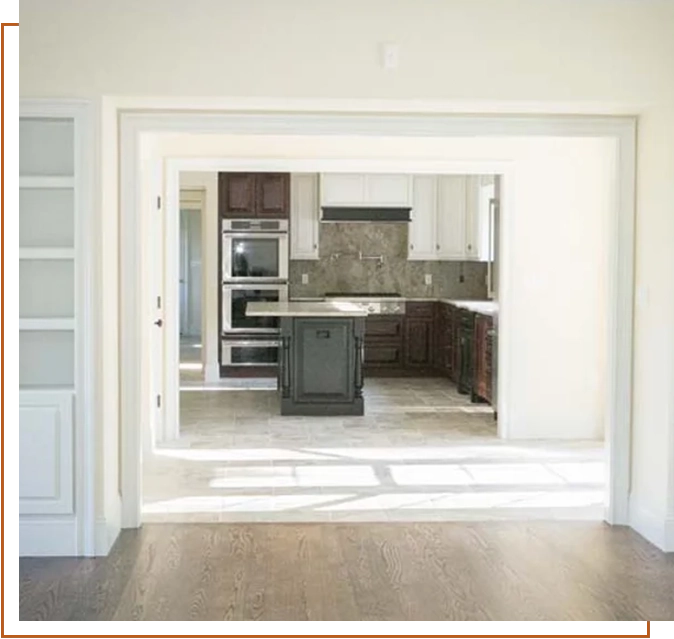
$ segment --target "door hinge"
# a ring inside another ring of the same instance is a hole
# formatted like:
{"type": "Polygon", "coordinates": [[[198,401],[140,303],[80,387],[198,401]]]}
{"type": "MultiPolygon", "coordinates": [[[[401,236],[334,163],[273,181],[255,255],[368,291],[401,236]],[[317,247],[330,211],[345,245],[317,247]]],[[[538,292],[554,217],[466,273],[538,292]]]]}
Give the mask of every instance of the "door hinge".
{"type": "Polygon", "coordinates": [[[157,209],[161,209],[161,196],[157,196],[156,200],[157,204],[157,209]]]}
{"type": "Polygon", "coordinates": [[[156,402],[157,408],[160,408],[161,406],[161,396],[159,393],[156,397],[156,402]]]}
{"type": "Polygon", "coordinates": [[[157,308],[157,309],[161,309],[161,296],[157,296],[156,300],[157,308]]]}

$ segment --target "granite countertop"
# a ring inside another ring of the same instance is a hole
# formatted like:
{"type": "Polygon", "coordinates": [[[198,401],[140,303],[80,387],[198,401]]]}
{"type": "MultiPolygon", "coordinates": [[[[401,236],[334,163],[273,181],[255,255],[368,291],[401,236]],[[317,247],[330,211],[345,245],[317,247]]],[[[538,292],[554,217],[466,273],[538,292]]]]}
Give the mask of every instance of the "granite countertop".
{"type": "Polygon", "coordinates": [[[249,302],[246,307],[246,315],[256,317],[364,317],[369,313],[360,305],[348,302],[335,300],[333,301],[296,301],[274,302],[249,302]]]}
{"type": "MultiPolygon", "coordinates": [[[[498,313],[499,307],[498,302],[491,300],[461,300],[445,298],[398,297],[381,297],[373,296],[369,298],[365,297],[357,298],[364,303],[370,300],[386,302],[439,302],[449,304],[475,312],[492,316],[498,313]]],[[[293,298],[292,303],[331,303],[325,300],[338,300],[341,298],[329,298],[314,297],[310,298],[293,298]]]]}

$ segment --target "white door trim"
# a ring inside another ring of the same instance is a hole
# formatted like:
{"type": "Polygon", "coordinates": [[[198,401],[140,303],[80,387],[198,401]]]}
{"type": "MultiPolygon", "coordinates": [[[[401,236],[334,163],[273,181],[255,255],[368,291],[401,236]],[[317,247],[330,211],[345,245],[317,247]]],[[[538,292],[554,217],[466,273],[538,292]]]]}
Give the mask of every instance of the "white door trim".
{"type": "MultiPolygon", "coordinates": [[[[142,132],[269,134],[462,137],[469,136],[514,136],[611,137],[617,141],[619,163],[615,205],[616,215],[611,218],[609,297],[611,303],[608,370],[610,374],[607,412],[610,463],[609,504],[605,519],[611,524],[627,524],[629,499],[632,366],[635,194],[635,152],[636,118],[619,117],[548,115],[513,116],[503,115],[468,116],[445,114],[420,115],[306,112],[282,113],[270,106],[267,113],[211,113],[169,112],[120,114],[121,138],[121,281],[121,387],[123,528],[140,526],[141,467],[139,426],[147,422],[139,392],[144,370],[141,344],[143,314],[140,293],[142,287],[139,191],[138,152],[142,132]]],[[[167,162],[166,214],[179,203],[178,171],[183,170],[211,170],[237,166],[238,170],[327,171],[420,171],[422,165],[431,173],[447,163],[399,162],[381,162],[350,160],[292,161],[281,159],[252,160],[243,158],[230,158],[221,160],[172,160],[167,162]]],[[[462,163],[442,172],[484,172],[485,163],[462,163]]],[[[506,304],[500,318],[500,326],[507,331],[508,313],[506,304]]],[[[178,320],[166,308],[167,334],[171,332],[170,323],[178,320]]],[[[506,210],[508,188],[506,175],[504,204],[506,210]]],[[[499,413],[505,408],[500,404],[505,393],[499,393],[499,413]]],[[[507,359],[508,353],[499,349],[499,355],[507,359]]],[[[507,273],[502,273],[502,281],[507,283],[507,273]]]]}

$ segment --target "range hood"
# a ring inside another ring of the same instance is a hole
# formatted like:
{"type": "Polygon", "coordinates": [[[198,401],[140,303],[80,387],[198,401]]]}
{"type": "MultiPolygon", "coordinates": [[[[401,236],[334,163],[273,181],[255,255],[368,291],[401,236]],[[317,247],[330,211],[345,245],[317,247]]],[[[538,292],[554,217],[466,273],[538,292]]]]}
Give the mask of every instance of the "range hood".
{"type": "Polygon", "coordinates": [[[324,222],[389,222],[406,223],[410,221],[411,207],[356,207],[334,206],[323,206],[321,221],[324,222]]]}

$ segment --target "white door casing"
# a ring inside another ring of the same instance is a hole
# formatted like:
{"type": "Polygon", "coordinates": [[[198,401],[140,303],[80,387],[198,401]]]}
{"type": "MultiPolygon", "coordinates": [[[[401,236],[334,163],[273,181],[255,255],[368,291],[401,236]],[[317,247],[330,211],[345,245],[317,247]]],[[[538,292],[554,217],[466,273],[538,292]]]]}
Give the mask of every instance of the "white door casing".
{"type": "MultiPolygon", "coordinates": [[[[138,181],[135,156],[140,132],[144,130],[193,131],[218,133],[281,134],[358,133],[367,135],[472,136],[488,133],[493,136],[533,135],[611,137],[620,145],[620,164],[616,182],[616,214],[612,220],[610,276],[610,355],[607,369],[611,375],[608,402],[610,474],[608,522],[627,524],[630,446],[629,442],[631,394],[634,201],[635,123],[633,118],[571,117],[560,116],[511,118],[438,115],[419,118],[397,114],[385,117],[359,114],[264,114],[238,115],[223,113],[216,116],[184,113],[123,114],[121,119],[122,187],[122,365],[122,426],[135,423],[142,409],[137,390],[143,366],[138,355],[138,289],[144,277],[139,267],[138,243],[133,235],[137,230],[135,197],[138,181]]],[[[510,201],[511,168],[501,159],[466,163],[411,160],[367,161],[358,159],[300,161],[277,158],[264,160],[240,157],[216,160],[198,159],[171,160],[174,166],[167,170],[167,207],[174,187],[177,201],[177,181],[171,174],[180,170],[268,170],[340,172],[353,171],[391,173],[416,172],[465,174],[470,173],[503,174],[502,209],[505,221],[510,201]]],[[[123,503],[125,528],[140,525],[140,463],[137,434],[127,433],[123,456],[123,503]]],[[[508,334],[508,224],[502,223],[500,243],[503,258],[499,298],[501,302],[500,331],[508,334]]],[[[499,364],[506,363],[511,356],[506,339],[499,341],[499,364]]],[[[507,398],[499,392],[499,414],[507,414],[507,398]]],[[[167,295],[167,331],[170,314],[167,295]]]]}

